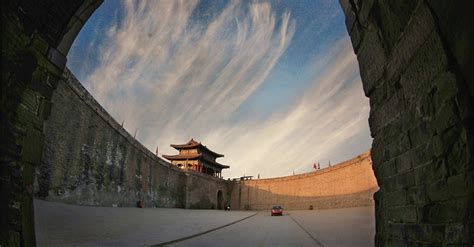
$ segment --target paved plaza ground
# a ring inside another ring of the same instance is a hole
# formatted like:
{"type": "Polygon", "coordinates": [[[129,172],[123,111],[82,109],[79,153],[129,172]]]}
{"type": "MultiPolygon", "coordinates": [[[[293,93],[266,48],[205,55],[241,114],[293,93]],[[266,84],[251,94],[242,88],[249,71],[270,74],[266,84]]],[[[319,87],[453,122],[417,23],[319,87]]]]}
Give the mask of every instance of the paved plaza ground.
{"type": "Polygon", "coordinates": [[[38,246],[147,246],[163,244],[170,246],[373,246],[373,239],[375,230],[374,207],[367,207],[342,209],[303,211],[286,211],[284,215],[271,217],[268,212],[207,210],[194,210],[159,208],[122,208],[79,206],[35,200],[36,237],[38,246]]]}

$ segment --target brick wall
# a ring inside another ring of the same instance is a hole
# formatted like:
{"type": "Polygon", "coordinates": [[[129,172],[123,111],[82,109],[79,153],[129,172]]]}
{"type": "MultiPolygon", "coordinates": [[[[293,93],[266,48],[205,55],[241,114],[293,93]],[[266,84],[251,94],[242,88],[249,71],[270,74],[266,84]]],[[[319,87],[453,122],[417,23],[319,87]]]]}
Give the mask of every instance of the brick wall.
{"type": "Polygon", "coordinates": [[[371,110],[369,120],[371,132],[374,139],[372,147],[374,169],[380,189],[376,194],[376,246],[433,246],[455,244],[464,245],[473,243],[474,200],[473,147],[473,69],[473,5],[467,1],[419,0],[342,0],[341,5],[346,16],[346,23],[359,63],[365,93],[370,99],[371,110]]]}
{"type": "Polygon", "coordinates": [[[206,175],[190,172],[184,172],[158,157],[136,140],[117,122],[102,107],[87,91],[75,77],[66,69],[52,96],[52,105],[50,117],[44,122],[45,142],[41,164],[37,169],[34,189],[36,197],[47,200],[64,202],[81,205],[126,206],[135,206],[138,200],[143,199],[146,207],[214,208],[217,206],[217,190],[227,193],[228,182],[206,175]]]}
{"type": "Polygon", "coordinates": [[[368,151],[352,159],[321,170],[303,174],[285,177],[266,179],[254,179],[237,182],[234,186],[232,192],[232,208],[239,209],[268,210],[275,205],[280,205],[286,209],[308,209],[311,205],[315,209],[366,206],[374,204],[373,196],[374,192],[378,190],[377,183],[372,168],[370,155],[370,151],[368,151]]]}

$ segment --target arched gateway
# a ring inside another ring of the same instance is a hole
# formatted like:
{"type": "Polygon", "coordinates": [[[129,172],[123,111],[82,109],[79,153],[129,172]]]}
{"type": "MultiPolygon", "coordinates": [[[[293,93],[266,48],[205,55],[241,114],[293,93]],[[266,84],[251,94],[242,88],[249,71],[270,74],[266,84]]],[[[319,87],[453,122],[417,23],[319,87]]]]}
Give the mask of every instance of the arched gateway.
{"type": "MultiPolygon", "coordinates": [[[[474,32],[472,28],[474,7],[469,1],[423,0],[340,0],[346,19],[346,24],[358,60],[365,93],[370,99],[371,112],[369,122],[373,141],[372,152],[373,167],[381,190],[376,193],[376,246],[410,245],[468,245],[474,242],[473,232],[474,172],[474,72],[474,32]]],[[[67,52],[79,30],[102,0],[31,1],[9,0],[2,2],[2,82],[1,131],[2,143],[0,151],[2,160],[0,186],[0,242],[2,246],[33,246],[35,242],[33,199],[33,187],[35,172],[41,161],[44,140],[43,123],[50,113],[52,94],[65,68],[67,52]]]]}

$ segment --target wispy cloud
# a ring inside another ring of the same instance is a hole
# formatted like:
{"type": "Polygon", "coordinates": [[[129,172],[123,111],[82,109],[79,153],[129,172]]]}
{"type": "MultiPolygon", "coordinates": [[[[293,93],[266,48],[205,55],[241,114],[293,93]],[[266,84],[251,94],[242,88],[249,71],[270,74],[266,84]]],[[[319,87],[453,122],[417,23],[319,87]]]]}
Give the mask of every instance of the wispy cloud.
{"type": "MultiPolygon", "coordinates": [[[[223,126],[203,138],[228,156],[227,161],[233,165],[231,173],[239,176],[245,174],[257,175],[259,173],[266,177],[275,176],[289,175],[294,171],[298,173],[310,171],[312,167],[312,162],[321,162],[321,166],[327,166],[328,161],[332,159],[333,164],[349,158],[369,148],[370,140],[367,120],[369,110],[368,99],[363,96],[362,85],[358,72],[358,65],[349,40],[345,38],[334,45],[324,58],[325,67],[322,74],[315,75],[312,84],[300,98],[294,102],[289,102],[289,107],[278,112],[263,122],[258,122],[250,120],[242,124],[223,126]]],[[[320,61],[314,64],[321,66],[320,61]]]]}
{"type": "Polygon", "coordinates": [[[98,66],[85,80],[86,85],[97,99],[119,122],[125,119],[125,127],[132,133],[138,129],[138,139],[153,151],[158,144],[162,153],[176,153],[169,147],[170,143],[184,142],[193,137],[226,156],[221,162],[232,166],[224,175],[239,176],[245,173],[261,173],[265,176],[287,175],[291,170],[304,171],[311,162],[336,157],[343,142],[349,142],[361,133],[368,133],[367,117],[369,104],[363,95],[357,69],[357,63],[347,38],[340,41],[325,56],[325,65],[324,73],[313,76],[313,82],[303,95],[266,119],[242,117],[235,121],[235,112],[264,82],[292,40],[295,28],[289,12],[277,16],[269,3],[232,1],[209,22],[193,18],[193,12],[198,5],[197,1],[127,1],[123,3],[124,16],[109,28],[99,50],[98,66]]]}

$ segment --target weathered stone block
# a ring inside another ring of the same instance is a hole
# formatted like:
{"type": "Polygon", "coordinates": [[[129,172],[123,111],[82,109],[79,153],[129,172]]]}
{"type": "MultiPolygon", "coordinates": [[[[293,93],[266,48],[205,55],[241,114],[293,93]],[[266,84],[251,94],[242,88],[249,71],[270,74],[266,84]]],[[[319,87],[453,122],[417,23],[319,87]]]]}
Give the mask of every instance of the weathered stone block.
{"type": "Polygon", "coordinates": [[[426,187],[426,193],[429,200],[433,202],[440,201],[448,197],[449,191],[448,193],[448,188],[447,183],[445,179],[442,179],[429,184],[426,187]]]}
{"type": "Polygon", "coordinates": [[[464,141],[460,139],[454,143],[452,147],[450,147],[450,152],[447,153],[447,164],[448,170],[450,175],[454,175],[462,173],[467,170],[469,169],[470,159],[471,161],[471,156],[467,149],[467,145],[464,141]]]}
{"type": "Polygon", "coordinates": [[[415,178],[413,170],[402,174],[397,174],[391,177],[390,177],[385,180],[384,185],[386,192],[408,189],[411,187],[415,186],[415,178]]]}
{"type": "Polygon", "coordinates": [[[377,177],[384,178],[392,176],[396,174],[397,172],[397,168],[398,160],[396,159],[392,159],[392,160],[382,163],[377,169],[377,177]]]}
{"type": "Polygon", "coordinates": [[[378,15],[377,16],[382,34],[384,38],[384,43],[386,46],[387,51],[390,51],[393,47],[399,40],[400,36],[404,30],[407,24],[410,20],[412,18],[412,14],[416,8],[420,1],[418,0],[404,0],[396,1],[384,0],[380,0],[375,2],[375,7],[378,15]]]}
{"type": "Polygon", "coordinates": [[[49,73],[43,69],[39,68],[34,72],[31,84],[30,83],[30,88],[44,97],[48,98],[46,99],[51,99],[52,94],[54,89],[48,83],[49,77],[49,73]]]}
{"type": "Polygon", "coordinates": [[[469,240],[464,224],[460,223],[456,223],[458,224],[450,224],[446,226],[445,235],[447,245],[448,244],[467,244],[469,240]]]}
{"type": "Polygon", "coordinates": [[[43,98],[40,103],[40,105],[38,111],[38,115],[41,119],[46,120],[49,116],[51,111],[52,105],[51,101],[48,100],[43,98]]]}
{"type": "Polygon", "coordinates": [[[37,33],[36,32],[31,40],[31,42],[30,46],[35,50],[45,56],[47,55],[48,47],[49,49],[49,44],[37,33]]]}
{"type": "Polygon", "coordinates": [[[417,166],[414,170],[415,176],[415,180],[417,185],[428,184],[431,182],[436,181],[443,179],[446,179],[448,176],[448,171],[445,164],[444,160],[432,160],[434,161],[429,161],[423,165],[417,166]]]}
{"type": "Polygon", "coordinates": [[[426,145],[428,141],[434,133],[429,132],[428,126],[426,121],[420,121],[419,125],[413,128],[408,131],[408,135],[410,139],[410,143],[412,148],[415,148],[421,145],[426,145]]]}
{"type": "Polygon", "coordinates": [[[362,29],[362,28],[358,22],[355,22],[355,23],[350,34],[351,41],[355,54],[357,54],[362,37],[364,33],[364,32],[362,29]]]}
{"type": "Polygon", "coordinates": [[[405,101],[404,100],[404,95],[400,96],[403,100],[401,104],[401,108],[403,109],[400,113],[400,120],[396,123],[400,126],[401,132],[406,132],[407,134],[409,130],[415,127],[416,127],[417,121],[418,120],[420,119],[415,112],[410,109],[410,108],[412,108],[407,106],[405,101]]]}
{"type": "Polygon", "coordinates": [[[411,241],[409,241],[405,239],[391,238],[387,238],[385,242],[376,244],[378,246],[385,246],[402,247],[406,247],[410,246],[409,243],[411,241]]]}
{"type": "Polygon", "coordinates": [[[401,190],[397,191],[391,192],[385,194],[385,203],[393,207],[400,206],[405,206],[407,203],[407,191],[405,190],[401,190]]]}
{"type": "Polygon", "coordinates": [[[471,174],[474,172],[468,172],[454,176],[449,177],[447,181],[447,185],[450,197],[456,198],[457,197],[466,197],[471,194],[471,195],[474,194],[473,187],[474,189],[474,180],[473,182],[474,176],[471,174]]]}
{"type": "Polygon", "coordinates": [[[22,147],[22,161],[32,163],[37,165],[40,164],[42,154],[42,150],[43,146],[42,145],[44,142],[44,136],[42,132],[32,127],[28,127],[26,130],[26,134],[23,140],[22,147]]]}
{"type": "Polygon", "coordinates": [[[378,133],[377,139],[378,138],[385,141],[385,143],[396,142],[399,138],[400,133],[402,133],[402,132],[399,125],[397,123],[393,122],[393,123],[387,125],[382,128],[378,133]]]}
{"type": "Polygon", "coordinates": [[[416,162],[415,159],[416,154],[414,150],[411,150],[407,152],[402,154],[396,158],[398,161],[398,165],[397,169],[398,173],[402,173],[407,171],[413,168],[415,166],[412,164],[416,162]]]}
{"type": "Polygon", "coordinates": [[[443,140],[442,135],[436,135],[432,137],[431,142],[427,145],[429,145],[432,147],[433,153],[436,157],[440,157],[440,156],[444,155],[445,149],[445,145],[443,142],[443,140]]]}
{"type": "Polygon", "coordinates": [[[399,95],[394,94],[384,103],[376,107],[371,108],[369,118],[369,125],[372,133],[376,133],[386,126],[392,123],[397,121],[400,116],[401,112],[402,105],[401,104],[401,100],[399,95]]]}
{"type": "Polygon", "coordinates": [[[362,78],[365,95],[369,97],[374,89],[378,86],[378,80],[382,77],[385,65],[386,60],[386,56],[380,39],[377,33],[376,26],[370,25],[365,32],[365,34],[361,42],[357,57],[359,63],[360,71],[361,78],[362,78]]]}
{"type": "Polygon", "coordinates": [[[440,107],[437,114],[433,117],[433,119],[430,124],[430,128],[436,133],[441,134],[446,130],[456,124],[460,122],[459,115],[455,113],[459,112],[454,101],[449,101],[448,102],[440,107]]]}
{"type": "Polygon", "coordinates": [[[424,185],[418,185],[418,186],[408,189],[407,196],[407,204],[410,205],[422,205],[426,204],[428,200],[426,194],[426,190],[424,185]]]}
{"type": "Polygon", "coordinates": [[[424,243],[429,246],[441,246],[444,240],[445,230],[445,225],[427,224],[428,225],[420,224],[407,224],[405,228],[406,228],[406,238],[424,243]]]}
{"type": "Polygon", "coordinates": [[[406,159],[410,159],[411,165],[413,167],[415,167],[426,164],[427,162],[431,163],[431,162],[435,161],[435,157],[432,152],[432,149],[430,143],[425,144],[427,145],[421,145],[408,151],[403,154],[407,154],[406,159]]]}
{"type": "Polygon", "coordinates": [[[27,109],[33,113],[36,113],[39,106],[40,98],[40,97],[35,91],[31,90],[27,89],[29,90],[25,90],[22,97],[22,105],[27,109]]]}
{"type": "Polygon", "coordinates": [[[434,85],[433,85],[432,81],[440,72],[445,71],[447,64],[447,58],[440,38],[436,32],[432,32],[423,46],[422,46],[401,77],[400,82],[407,107],[417,102],[419,97],[430,92],[434,85]],[[432,61],[430,64],[426,63],[426,61],[432,61]]]}
{"type": "Polygon", "coordinates": [[[356,4],[358,7],[357,16],[359,21],[361,25],[366,26],[367,26],[369,22],[369,18],[372,8],[374,4],[374,0],[358,0],[356,4]]]}
{"type": "Polygon", "coordinates": [[[447,72],[439,74],[439,76],[434,80],[434,84],[437,88],[437,91],[443,101],[448,101],[452,99],[453,97],[459,93],[459,89],[456,82],[456,78],[454,74],[450,71],[447,71],[447,72]]]}
{"type": "Polygon", "coordinates": [[[405,227],[408,225],[404,223],[388,223],[388,226],[390,237],[395,238],[399,238],[401,239],[405,237],[406,233],[405,227]]]}
{"type": "Polygon", "coordinates": [[[468,202],[467,198],[460,198],[458,199],[452,200],[434,203],[426,205],[423,209],[423,217],[422,221],[428,223],[436,223],[436,224],[461,222],[466,218],[469,207],[468,206],[468,202]]]}
{"type": "Polygon", "coordinates": [[[436,114],[437,110],[437,106],[444,104],[440,101],[435,88],[432,88],[426,93],[419,96],[418,95],[418,99],[414,99],[414,102],[408,102],[411,104],[406,106],[409,110],[411,108],[414,114],[417,119],[429,119],[436,114]]]}
{"type": "Polygon", "coordinates": [[[401,206],[403,207],[398,207],[388,208],[388,219],[390,222],[409,223],[413,223],[417,222],[417,211],[415,206],[401,206]]]}
{"type": "Polygon", "coordinates": [[[415,13],[405,29],[403,35],[392,51],[389,61],[387,62],[386,73],[387,78],[391,79],[395,77],[395,75],[399,75],[403,72],[410,62],[412,58],[416,55],[418,51],[435,28],[434,20],[428,7],[424,4],[420,4],[416,9],[415,13]]]}
{"type": "Polygon", "coordinates": [[[67,59],[66,56],[57,50],[51,47],[50,48],[48,52],[48,58],[58,69],[62,71],[65,68],[67,59]]]}
{"type": "Polygon", "coordinates": [[[369,99],[370,99],[369,103],[371,108],[376,107],[377,107],[387,101],[396,91],[390,83],[386,80],[382,78],[378,84],[379,84],[377,90],[373,90],[371,95],[369,99]]]}
{"type": "Polygon", "coordinates": [[[22,105],[20,105],[17,110],[17,114],[18,120],[17,118],[18,123],[22,126],[26,126],[27,125],[32,126],[38,130],[42,130],[43,126],[43,124],[42,119],[41,119],[37,116],[35,112],[32,112],[28,109],[22,105]]]}

